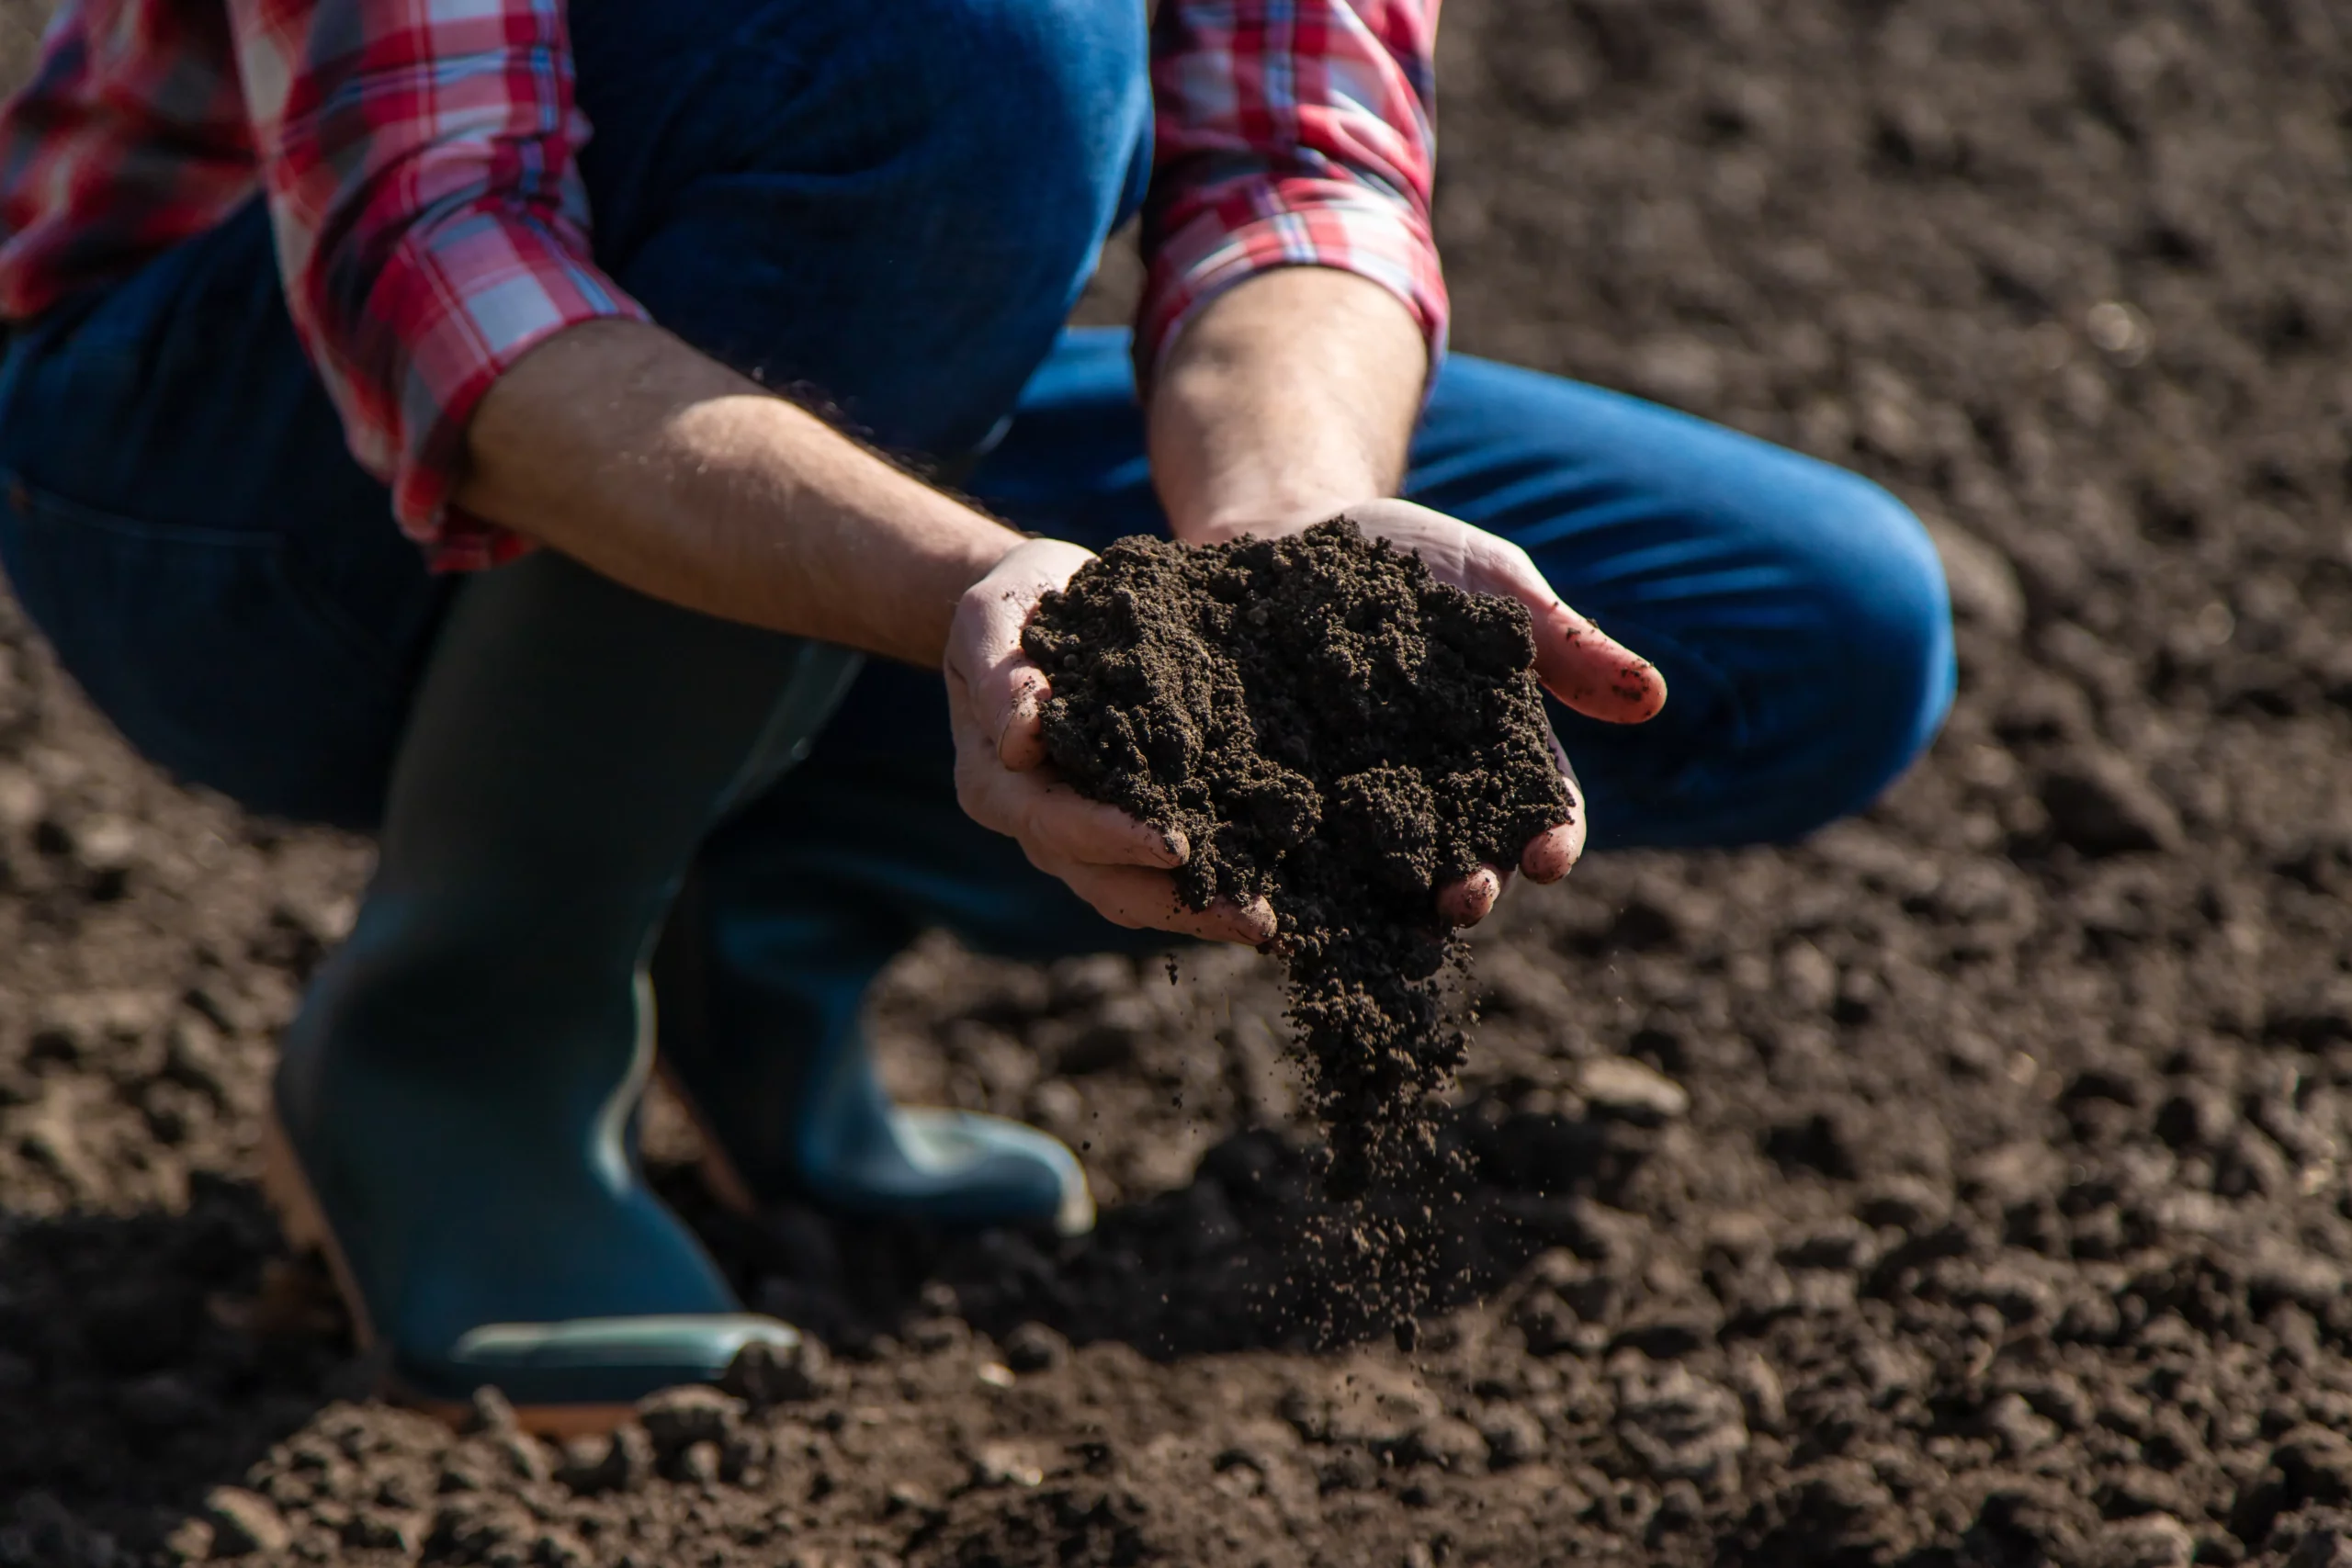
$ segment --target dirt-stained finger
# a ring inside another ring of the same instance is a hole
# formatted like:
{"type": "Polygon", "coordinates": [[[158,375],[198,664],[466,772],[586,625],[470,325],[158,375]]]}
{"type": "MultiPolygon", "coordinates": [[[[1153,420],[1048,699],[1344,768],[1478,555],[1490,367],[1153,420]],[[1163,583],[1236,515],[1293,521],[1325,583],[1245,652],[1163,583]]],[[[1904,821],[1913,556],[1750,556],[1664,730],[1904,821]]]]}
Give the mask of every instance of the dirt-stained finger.
{"type": "Polygon", "coordinates": [[[1520,869],[1538,885],[1547,885],[1564,878],[1580,859],[1589,837],[1589,820],[1580,784],[1571,761],[1546,717],[1545,739],[1566,791],[1569,820],[1531,840],[1521,856],[1520,869]]]}
{"type": "Polygon", "coordinates": [[[1536,670],[1542,683],[1573,711],[1608,723],[1639,723],[1656,716],[1668,698],[1664,677],[1655,665],[1615,640],[1571,607],[1555,600],[1546,606],[1532,605],[1537,650],[1536,670]]]}
{"type": "Polygon", "coordinates": [[[1209,911],[1238,934],[1238,940],[1246,945],[1259,946],[1273,939],[1278,930],[1277,917],[1272,904],[1263,897],[1256,897],[1242,905],[1222,899],[1212,902],[1209,911]]]}
{"type": "Polygon", "coordinates": [[[1012,700],[996,739],[997,756],[1006,768],[1018,772],[1034,771],[1048,759],[1041,723],[1045,706],[1051,697],[1050,684],[1041,671],[1024,658],[1014,664],[1007,680],[1012,700]]]}
{"type": "Polygon", "coordinates": [[[1276,928],[1272,910],[1261,898],[1243,908],[1219,901],[1205,910],[1193,910],[1183,903],[1170,874],[1131,867],[1086,864],[1045,865],[1113,923],[1130,929],[1155,929],[1206,940],[1258,946],[1272,938],[1276,928]]]}
{"type": "Polygon", "coordinates": [[[1183,834],[1146,824],[1115,807],[1085,798],[1046,769],[1016,773],[998,764],[992,750],[976,741],[977,720],[961,705],[951,705],[960,738],[956,773],[958,805],[982,826],[1017,840],[1038,864],[1065,863],[1169,869],[1182,863],[1190,852],[1183,834]]]}
{"type": "Polygon", "coordinates": [[[1045,699],[1046,678],[1022,649],[1022,633],[1041,595],[1058,588],[1092,556],[1080,547],[1053,540],[1030,540],[1015,547],[958,602],[944,664],[952,681],[960,678],[977,723],[1004,764],[1018,771],[1035,766],[1045,759],[1036,722],[1045,699]]]}
{"type": "Polygon", "coordinates": [[[1021,794],[1019,838],[1055,858],[1090,864],[1170,869],[1183,863],[1190,850],[1182,832],[1146,824],[1118,808],[1085,798],[1066,784],[1034,773],[1012,775],[1004,787],[1021,794]]]}
{"type": "Polygon", "coordinates": [[[1585,826],[1580,815],[1576,820],[1554,828],[1530,840],[1521,855],[1521,869],[1531,881],[1542,886],[1555,883],[1568,874],[1580,857],[1585,837],[1585,826]]]}
{"type": "Polygon", "coordinates": [[[950,724],[956,745],[955,780],[958,804],[965,813],[986,829],[1010,836],[1015,833],[1019,818],[1018,800],[1006,783],[1017,777],[1001,765],[983,728],[977,699],[962,672],[952,662],[945,670],[950,724]]]}
{"type": "Polygon", "coordinates": [[[1462,928],[1477,924],[1491,911],[1504,886],[1504,874],[1500,868],[1483,864],[1464,877],[1441,886],[1437,899],[1440,914],[1452,925],[1462,928]]]}
{"type": "Polygon", "coordinates": [[[1666,701],[1666,685],[1656,667],[1602,633],[1591,621],[1564,603],[1527,550],[1510,541],[1413,502],[1390,498],[1349,509],[1363,529],[1419,556],[1439,578],[1468,590],[1516,598],[1530,611],[1536,645],[1536,671],[1544,685],[1575,711],[1609,722],[1635,723],[1654,716],[1666,701]]]}

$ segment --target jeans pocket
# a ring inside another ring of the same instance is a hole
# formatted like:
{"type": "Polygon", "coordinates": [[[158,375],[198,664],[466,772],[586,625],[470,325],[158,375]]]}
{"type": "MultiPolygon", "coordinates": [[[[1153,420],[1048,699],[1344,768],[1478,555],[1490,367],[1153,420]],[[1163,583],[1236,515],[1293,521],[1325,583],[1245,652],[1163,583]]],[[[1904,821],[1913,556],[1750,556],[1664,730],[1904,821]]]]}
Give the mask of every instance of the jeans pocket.
{"type": "Polygon", "coordinates": [[[91,508],[0,473],[0,558],[23,608],[86,695],[140,752],[180,779],[218,790],[255,811],[358,828],[374,822],[408,700],[401,659],[371,644],[347,617],[332,614],[292,569],[278,534],[164,525],[91,508]]]}

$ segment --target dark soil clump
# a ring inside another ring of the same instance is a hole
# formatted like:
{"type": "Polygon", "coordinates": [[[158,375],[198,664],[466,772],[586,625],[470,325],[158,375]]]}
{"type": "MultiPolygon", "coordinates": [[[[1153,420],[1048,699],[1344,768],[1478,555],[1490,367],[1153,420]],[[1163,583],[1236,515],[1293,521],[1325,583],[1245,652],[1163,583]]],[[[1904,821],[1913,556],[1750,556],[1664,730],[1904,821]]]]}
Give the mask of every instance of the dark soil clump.
{"type": "Polygon", "coordinates": [[[1441,978],[1453,939],[1436,908],[1437,888],[1486,864],[1511,866],[1528,840],[1569,819],[1573,804],[1553,758],[1525,607],[1440,582],[1424,564],[1340,517],[1289,538],[1195,548],[1142,536],[1119,542],[1040,605],[1023,642],[1054,685],[1043,724],[1052,761],[1076,789],[1185,838],[1192,850],[1176,880],[1189,905],[1270,898],[1311,1100],[1334,1135],[1333,1187],[1344,1194],[1434,1147],[1423,1102],[1462,1061],[1463,1035],[1442,1015],[1441,978]]]}

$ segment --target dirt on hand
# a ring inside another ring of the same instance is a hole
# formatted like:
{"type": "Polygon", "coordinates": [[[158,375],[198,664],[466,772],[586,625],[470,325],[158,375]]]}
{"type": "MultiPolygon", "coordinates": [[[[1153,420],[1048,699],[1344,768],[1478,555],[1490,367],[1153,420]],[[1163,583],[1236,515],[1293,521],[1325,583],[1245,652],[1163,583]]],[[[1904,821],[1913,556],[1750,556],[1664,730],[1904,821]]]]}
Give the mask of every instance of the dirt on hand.
{"type": "Polygon", "coordinates": [[[1576,806],[1553,758],[1527,609],[1512,600],[1464,592],[1342,515],[1286,538],[1194,547],[1144,536],[1119,541],[1037,607],[1023,645],[1053,683],[1043,731],[1053,763],[1077,790],[1183,839],[1191,853],[1175,876],[1186,905],[1271,899],[1309,1099],[1333,1136],[1335,1191],[1359,1193],[1374,1175],[1425,1162],[1435,1143],[1424,1100],[1462,1061],[1464,1036],[1443,1015],[1441,981],[1447,956],[1461,953],[1437,908],[1437,889],[1484,866],[1512,867],[1531,838],[1570,820],[1576,806]]]}

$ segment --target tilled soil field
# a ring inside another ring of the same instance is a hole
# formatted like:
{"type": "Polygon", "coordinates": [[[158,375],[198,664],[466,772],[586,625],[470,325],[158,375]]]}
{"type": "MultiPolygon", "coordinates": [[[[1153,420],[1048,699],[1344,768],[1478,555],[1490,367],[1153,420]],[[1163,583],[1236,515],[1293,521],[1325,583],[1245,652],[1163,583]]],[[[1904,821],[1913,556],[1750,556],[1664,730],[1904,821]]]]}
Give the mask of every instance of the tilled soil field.
{"type": "Polygon", "coordinates": [[[287,1255],[253,1183],[270,1040],[365,879],[365,844],[256,822],[162,782],[107,735],[14,617],[0,622],[0,1564],[104,1565],[173,1560],[905,1568],[1170,1563],[1394,1568],[1560,1562],[2346,1563],[2352,1551],[2352,18],[2322,0],[1454,0],[1447,17],[1442,209],[1464,347],[1632,389],[1865,468],[1927,514],[1946,547],[1962,622],[1963,693],[1934,754],[1871,814],[1789,850],[1597,858],[1560,890],[1519,889],[1476,942],[1479,1022],[1452,1128],[1477,1185],[1412,1228],[1439,1250],[1443,1290],[1412,1334],[1333,1307],[1314,1280],[1337,1268],[1308,1177],[1272,965],[1243,953],[1018,967],[925,943],[893,970],[873,1010],[901,1089],[1028,1117],[1084,1145],[1106,1213],[1084,1242],[880,1235],[799,1214],[752,1235],[699,1199],[676,1118],[652,1118],[651,1158],[758,1303],[811,1326],[832,1352],[745,1402],[704,1393],[659,1400],[616,1439],[559,1450],[516,1435],[492,1401],[463,1437],[375,1404],[314,1270],[287,1255]]]}

